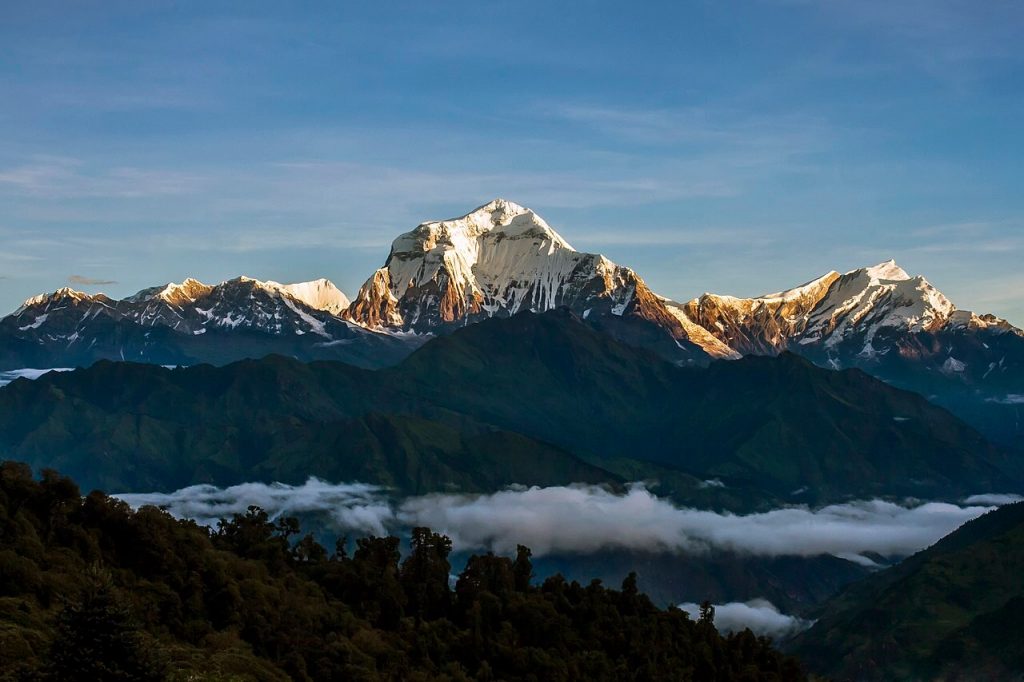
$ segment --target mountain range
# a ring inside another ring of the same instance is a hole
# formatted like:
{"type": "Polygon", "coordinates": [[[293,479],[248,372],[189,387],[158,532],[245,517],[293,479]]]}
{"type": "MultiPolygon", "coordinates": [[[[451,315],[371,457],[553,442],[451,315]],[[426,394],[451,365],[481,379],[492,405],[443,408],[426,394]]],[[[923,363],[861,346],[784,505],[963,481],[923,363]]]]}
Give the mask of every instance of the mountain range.
{"type": "MultiPolygon", "coordinates": [[[[359,481],[382,486],[399,496],[439,493],[492,493],[514,485],[543,487],[595,484],[623,493],[630,482],[642,480],[652,493],[685,507],[743,513],[878,497],[958,500],[981,491],[1024,491],[1021,458],[987,441],[978,431],[916,394],[897,389],[858,370],[829,371],[791,353],[682,367],[650,351],[621,343],[564,308],[537,314],[524,310],[508,318],[491,318],[433,338],[394,367],[371,370],[333,361],[304,362],[277,355],[217,367],[206,364],[175,368],[140,363],[100,361],[87,368],[16,380],[0,390],[0,454],[40,469],[52,468],[75,475],[85,487],[122,492],[174,491],[195,484],[304,483],[311,475],[327,481],[359,481]]],[[[602,552],[594,555],[551,557],[546,568],[580,578],[622,579],[618,573],[643,567],[642,588],[660,602],[766,597],[786,609],[806,609],[866,572],[866,567],[832,556],[773,558],[721,552],[698,557],[652,552],[602,552]]]]}
{"type": "Polygon", "coordinates": [[[302,483],[310,474],[330,480],[362,480],[412,494],[448,490],[488,491],[509,484],[543,485],[657,479],[663,492],[687,503],[737,509],[782,502],[819,503],[884,495],[957,498],[977,492],[1018,489],[1024,476],[1019,458],[992,444],[971,427],[917,395],[891,387],[858,370],[830,371],[787,352],[775,358],[753,356],[703,367],[682,367],[598,332],[567,310],[490,319],[433,339],[396,366],[372,371],[337,362],[304,363],[277,355],[215,367],[204,365],[174,369],[142,364],[101,361],[87,369],[18,380],[0,390],[0,450],[6,456],[71,473],[85,485],[120,491],[170,490],[196,483],[230,485],[253,480],[302,483]]]}
{"type": "MultiPolygon", "coordinates": [[[[841,274],[835,271],[785,291],[745,299],[708,293],[682,302],[654,293],[637,273],[598,254],[579,253],[532,210],[497,199],[460,218],[425,223],[395,239],[390,254],[351,300],[326,279],[290,285],[241,277],[211,286],[193,279],[149,288],[121,300],[64,289],[32,298],[0,322],[0,380],[25,375],[0,388],[0,456],[71,474],[85,486],[117,492],[173,491],[195,484],[304,483],[309,477],[376,484],[397,497],[449,493],[493,493],[515,486],[596,486],[621,493],[638,480],[651,492],[679,506],[737,514],[874,499],[960,502],[972,494],[1024,492],[1020,410],[1024,409],[1024,332],[994,316],[959,310],[923,277],[910,275],[891,261],[841,274]],[[43,374],[47,367],[81,369],[43,374]]],[[[837,556],[756,557],[729,551],[682,557],[674,552],[605,550],[588,555],[547,555],[537,570],[613,580],[639,566],[644,589],[662,603],[764,599],[817,623],[791,645],[814,671],[842,679],[972,678],[1010,679],[1024,665],[1016,649],[1022,505],[1014,505],[966,526],[934,547],[888,569],[877,570],[900,556],[862,556],[860,563],[837,556]]]]}
{"type": "Polygon", "coordinates": [[[566,308],[593,328],[680,365],[705,365],[714,360],[792,352],[830,369],[856,367],[897,386],[917,392],[952,410],[1002,444],[1019,448],[1024,441],[1024,332],[1002,319],[959,309],[923,277],[910,275],[891,261],[841,274],[834,271],[786,291],[746,299],[708,293],[683,303],[654,293],[637,273],[598,254],[579,253],[532,210],[498,198],[460,218],[424,223],[395,239],[384,265],[370,276],[352,301],[327,280],[285,285],[242,277],[212,286],[192,280],[150,288],[121,300],[64,289],[32,298],[0,322],[0,370],[85,366],[103,358],[169,365],[219,364],[276,353],[304,360],[338,360],[370,369],[394,365],[429,338],[493,317],[566,308]]]}

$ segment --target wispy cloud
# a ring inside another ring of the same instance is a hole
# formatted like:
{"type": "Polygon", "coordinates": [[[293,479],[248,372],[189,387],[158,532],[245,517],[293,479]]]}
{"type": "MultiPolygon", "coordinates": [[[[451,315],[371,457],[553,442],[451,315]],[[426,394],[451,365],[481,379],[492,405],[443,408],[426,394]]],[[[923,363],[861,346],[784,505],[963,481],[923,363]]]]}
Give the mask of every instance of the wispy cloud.
{"type": "Polygon", "coordinates": [[[69,284],[84,286],[93,286],[118,284],[117,280],[101,279],[88,277],[80,275],[69,275],[68,280],[69,284]]]}
{"type": "Polygon", "coordinates": [[[1021,60],[1016,37],[1024,24],[1024,12],[1019,3],[1011,1],[985,3],[984,9],[966,0],[911,0],[895,3],[884,0],[840,0],[823,4],[807,0],[781,0],[782,4],[805,5],[838,23],[846,30],[851,29],[869,31],[887,41],[893,50],[903,54],[920,68],[936,78],[962,80],[980,75],[979,62],[996,59],[1021,60]]]}
{"type": "Polygon", "coordinates": [[[667,228],[658,230],[644,229],[590,231],[585,234],[586,244],[596,246],[626,245],[637,246],[672,246],[677,247],[700,246],[727,246],[734,247],[741,244],[745,248],[759,248],[778,242],[777,238],[764,230],[723,227],[719,228],[705,227],[692,227],[683,225],[672,229],[667,228]]]}
{"type": "Polygon", "coordinates": [[[43,155],[37,155],[27,162],[0,170],[0,193],[48,199],[83,198],[100,198],[123,199],[184,194],[195,191],[201,184],[201,177],[183,172],[122,166],[100,167],[75,158],[43,155]]]}
{"type": "Polygon", "coordinates": [[[911,230],[910,234],[917,243],[908,246],[907,250],[925,253],[951,253],[955,254],[968,253],[991,254],[1024,253],[1024,218],[1012,218],[995,221],[976,220],[932,225],[911,230]]]}
{"type": "Polygon", "coordinates": [[[979,276],[972,284],[974,301],[983,305],[988,304],[1013,303],[1024,305],[1024,273],[1013,273],[1008,275],[990,276],[979,276]]]}
{"type": "Polygon", "coordinates": [[[836,134],[822,118],[810,115],[758,116],[721,109],[717,110],[693,107],[673,108],[632,108],[571,103],[538,105],[538,111],[550,119],[587,127],[608,139],[622,140],[641,145],[684,150],[705,162],[740,168],[782,163],[831,148],[836,134]]]}
{"type": "Polygon", "coordinates": [[[9,262],[20,263],[24,263],[37,262],[45,259],[42,256],[30,253],[12,252],[0,252],[0,260],[9,262]]]}

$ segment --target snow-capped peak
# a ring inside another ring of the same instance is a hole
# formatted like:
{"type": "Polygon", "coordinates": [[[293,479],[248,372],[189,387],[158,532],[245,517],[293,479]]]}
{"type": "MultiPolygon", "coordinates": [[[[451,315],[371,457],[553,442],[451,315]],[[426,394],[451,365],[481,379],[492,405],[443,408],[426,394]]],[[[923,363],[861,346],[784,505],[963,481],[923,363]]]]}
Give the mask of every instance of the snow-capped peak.
{"type": "Polygon", "coordinates": [[[425,222],[394,240],[387,262],[390,295],[397,300],[403,298],[408,291],[444,276],[457,288],[459,298],[464,300],[498,298],[505,302],[505,289],[517,282],[525,283],[535,280],[558,259],[548,258],[558,253],[575,254],[575,250],[541,218],[531,210],[509,201],[498,198],[458,218],[425,222]]]}
{"type": "Polygon", "coordinates": [[[180,305],[193,302],[199,298],[210,293],[213,288],[193,278],[187,278],[181,284],[169,283],[161,287],[155,287],[144,289],[125,299],[127,302],[138,303],[147,301],[160,300],[175,305],[180,305]]]}
{"type": "Polygon", "coordinates": [[[475,262],[479,248],[479,240],[488,233],[493,239],[528,237],[535,237],[548,242],[552,249],[575,249],[532,210],[506,200],[498,198],[460,217],[445,220],[424,222],[411,231],[403,234],[394,240],[389,260],[407,258],[434,251],[452,251],[471,263],[475,262]]]}
{"type": "Polygon", "coordinates": [[[760,301],[771,302],[785,302],[803,299],[809,296],[817,295],[826,290],[837,279],[841,276],[838,272],[833,270],[820,277],[816,278],[796,287],[780,292],[765,294],[756,298],[760,301]]]}
{"type": "Polygon", "coordinates": [[[858,351],[867,354],[883,352],[873,344],[881,331],[915,332],[937,329],[948,322],[955,309],[952,303],[923,277],[912,277],[891,259],[873,266],[856,269],[842,275],[834,271],[792,289],[748,299],[707,294],[686,304],[684,312],[694,322],[702,326],[720,340],[742,353],[776,352],[794,345],[803,349],[812,344],[821,344],[828,350],[842,344],[857,344],[858,351]]]}
{"type": "Polygon", "coordinates": [[[281,290],[312,308],[325,311],[337,316],[350,305],[349,298],[329,280],[322,278],[313,281],[281,285],[277,285],[281,290]]]}
{"type": "Polygon", "coordinates": [[[465,324],[484,317],[512,315],[522,310],[539,312],[565,306],[585,317],[632,315],[639,307],[647,317],[667,326],[674,338],[687,338],[678,320],[630,269],[617,266],[603,256],[578,252],[534,211],[504,199],[496,199],[460,217],[446,220],[425,222],[394,240],[388,260],[363,286],[345,316],[365,326],[428,332],[454,324],[465,324]]]}
{"type": "Polygon", "coordinates": [[[873,352],[872,342],[878,331],[888,328],[915,332],[932,329],[946,321],[955,308],[947,298],[921,276],[912,277],[892,260],[874,266],[851,271],[837,279],[809,317],[808,334],[802,344],[821,338],[830,348],[852,337],[863,338],[865,352],[873,352]]]}
{"type": "Polygon", "coordinates": [[[274,296],[284,295],[300,302],[313,309],[327,312],[333,315],[340,315],[350,304],[349,298],[329,280],[325,278],[304,282],[285,284],[270,280],[264,281],[245,276],[241,276],[220,285],[227,286],[242,284],[251,286],[269,293],[274,296]]]}
{"type": "Polygon", "coordinates": [[[870,280],[872,284],[877,284],[886,281],[904,281],[912,278],[907,272],[897,265],[894,259],[891,259],[874,266],[861,269],[847,274],[853,274],[859,272],[863,272],[870,280]]]}
{"type": "Polygon", "coordinates": [[[188,278],[180,284],[175,283],[144,289],[123,300],[129,303],[141,303],[160,301],[178,307],[196,302],[207,297],[217,290],[231,289],[237,286],[250,287],[264,291],[273,296],[286,295],[314,309],[324,311],[337,316],[349,306],[349,299],[332,282],[323,278],[307,282],[284,284],[273,281],[264,281],[246,276],[240,276],[215,286],[207,285],[193,278],[188,278]]]}
{"type": "Polygon", "coordinates": [[[63,287],[53,292],[41,294],[26,299],[20,307],[12,314],[17,315],[29,308],[45,303],[55,302],[65,299],[71,299],[77,301],[89,300],[93,298],[89,294],[66,287],[63,287]]]}

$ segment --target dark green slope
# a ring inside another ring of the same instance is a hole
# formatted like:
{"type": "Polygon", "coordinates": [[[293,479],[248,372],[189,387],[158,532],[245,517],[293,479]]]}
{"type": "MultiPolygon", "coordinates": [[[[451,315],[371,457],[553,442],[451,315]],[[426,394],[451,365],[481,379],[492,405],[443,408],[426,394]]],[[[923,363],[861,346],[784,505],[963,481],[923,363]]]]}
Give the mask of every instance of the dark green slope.
{"type": "MultiPolygon", "coordinates": [[[[1024,338],[1003,325],[995,325],[986,329],[970,329],[956,328],[933,332],[924,331],[900,335],[894,342],[901,352],[879,353],[869,358],[847,357],[843,365],[857,366],[892,385],[914,391],[945,407],[977,428],[993,441],[1024,452],[1024,404],[1019,402],[1019,396],[1024,394],[1024,338]],[[960,363],[960,371],[952,372],[944,369],[944,362],[953,357],[960,363]]],[[[831,351],[797,346],[792,349],[823,366],[828,366],[831,351]]]]}
{"type": "Polygon", "coordinates": [[[776,358],[752,356],[738,361],[716,363],[701,375],[703,391],[688,406],[690,423],[701,425],[702,437],[688,453],[696,468],[722,478],[771,479],[770,489],[779,494],[806,486],[809,501],[832,499],[856,486],[858,496],[889,495],[944,496],[955,490],[964,493],[1005,488],[1020,477],[1018,459],[989,443],[982,435],[943,409],[934,406],[919,395],[893,388],[858,370],[825,371],[794,355],[785,353],[776,358]]]}
{"type": "Polygon", "coordinates": [[[617,456],[641,459],[667,435],[665,427],[684,386],[679,382],[684,376],[678,368],[645,351],[631,348],[587,327],[569,312],[560,310],[541,315],[527,313],[472,325],[450,336],[438,338],[425,345],[397,367],[379,372],[410,405],[425,402],[452,412],[475,415],[480,420],[556,442],[584,455],[617,456]]]}
{"type": "Polygon", "coordinates": [[[830,372],[792,355],[716,363],[706,369],[681,368],[612,340],[564,312],[488,320],[430,342],[397,367],[372,372],[329,361],[304,364],[283,357],[174,370],[104,361],[84,370],[13,383],[0,391],[0,453],[41,466],[58,466],[89,484],[122,490],[168,489],[196,482],[233,483],[256,479],[295,482],[309,475],[388,484],[406,492],[454,489],[483,490],[510,483],[549,484],[658,477],[663,484],[659,491],[704,504],[745,508],[779,500],[814,502],[881,494],[945,497],[1019,487],[1012,459],[946,411],[856,371],[830,372]],[[709,490],[701,480],[719,477],[728,487],[709,490]]]}
{"type": "Polygon", "coordinates": [[[313,366],[276,356],[259,361],[246,361],[223,368],[204,366],[173,370],[148,365],[101,362],[86,370],[49,376],[39,382],[20,381],[1,396],[0,423],[5,451],[33,465],[61,468],[91,487],[121,490],[171,490],[199,482],[228,485],[250,480],[298,483],[312,475],[335,481],[360,480],[386,485],[411,494],[442,490],[492,490],[509,484],[550,485],[573,482],[617,482],[619,477],[586,463],[558,447],[463,418],[458,427],[408,414],[384,412],[374,393],[371,374],[336,362],[313,366]]]}
{"type": "Polygon", "coordinates": [[[1024,676],[1024,624],[1019,615],[1024,602],[1024,503],[1017,503],[989,513],[969,523],[926,550],[889,569],[856,584],[822,607],[817,623],[794,642],[792,648],[818,672],[840,680],[1017,680],[1024,676]]]}
{"type": "Polygon", "coordinates": [[[666,552],[601,551],[591,554],[548,555],[534,560],[535,571],[540,575],[559,573],[570,579],[586,580],[595,577],[607,584],[618,584],[631,570],[639,574],[639,588],[658,605],[677,605],[684,602],[700,603],[707,600],[717,604],[765,599],[787,614],[799,614],[835,595],[840,589],[870,574],[871,569],[830,555],[811,557],[761,557],[724,552],[713,552],[695,557],[666,552]]]}
{"type": "Polygon", "coordinates": [[[1020,466],[1014,457],[987,442],[977,431],[916,394],[895,389],[858,370],[836,372],[824,370],[792,354],[714,363],[708,369],[679,368],[616,342],[580,323],[565,312],[523,316],[477,324],[425,345],[399,366],[382,372],[411,393],[452,410],[469,411],[482,420],[548,440],[614,469],[614,458],[642,460],[677,469],[699,478],[719,478],[733,486],[760,489],[788,499],[796,489],[809,488],[800,501],[825,501],[848,495],[895,495],[944,496],[1018,487],[1020,466]]]}

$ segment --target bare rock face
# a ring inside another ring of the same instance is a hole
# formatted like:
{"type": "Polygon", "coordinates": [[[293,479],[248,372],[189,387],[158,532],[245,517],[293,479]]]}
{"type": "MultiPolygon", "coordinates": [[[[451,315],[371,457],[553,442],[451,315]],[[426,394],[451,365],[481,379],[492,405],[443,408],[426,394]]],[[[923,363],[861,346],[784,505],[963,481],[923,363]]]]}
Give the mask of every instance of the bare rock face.
{"type": "Polygon", "coordinates": [[[691,301],[683,306],[686,315],[716,338],[740,354],[774,354],[786,349],[792,339],[805,331],[811,313],[827,294],[830,287],[841,277],[835,271],[791,290],[749,299],[707,294],[691,301]]]}

